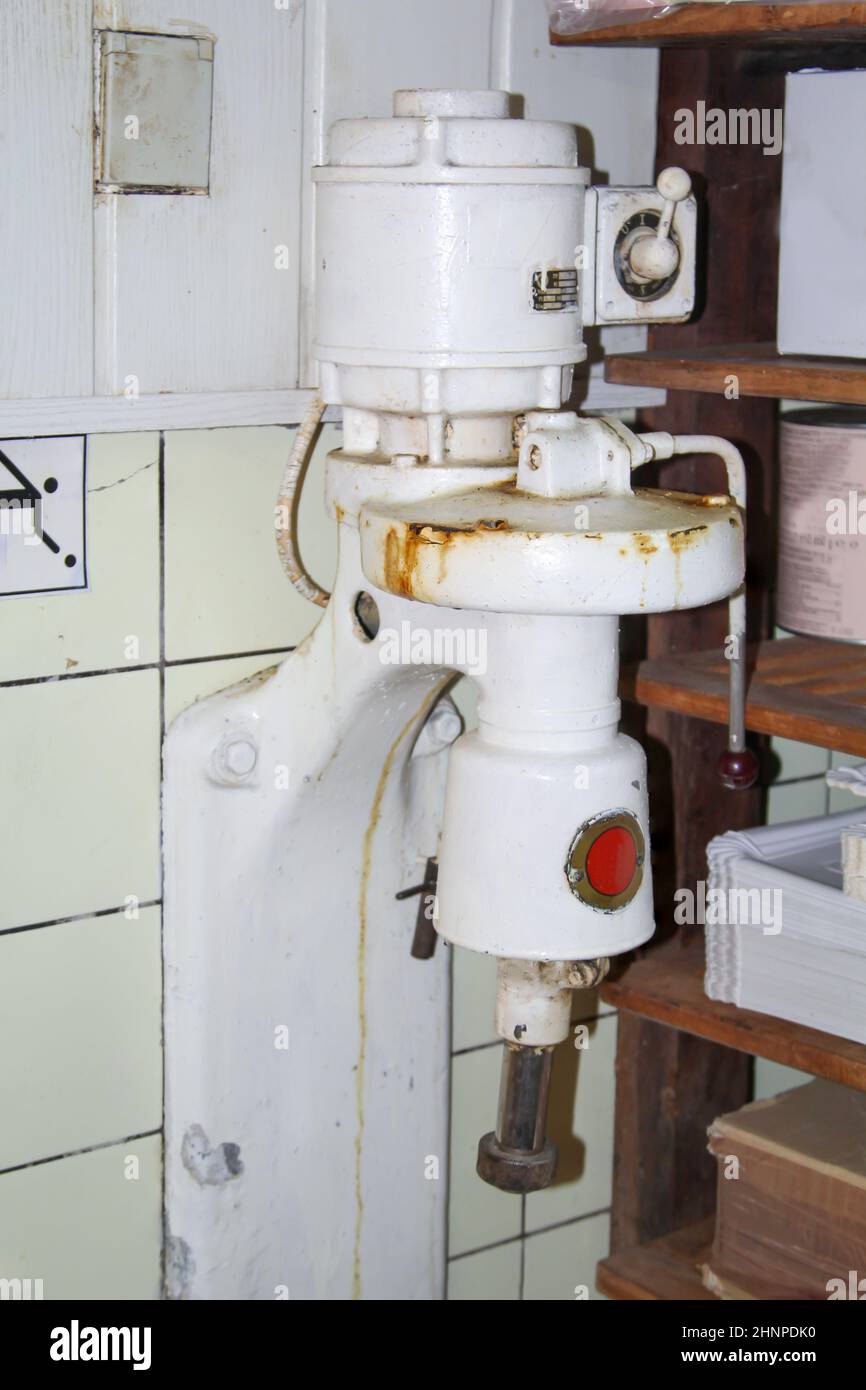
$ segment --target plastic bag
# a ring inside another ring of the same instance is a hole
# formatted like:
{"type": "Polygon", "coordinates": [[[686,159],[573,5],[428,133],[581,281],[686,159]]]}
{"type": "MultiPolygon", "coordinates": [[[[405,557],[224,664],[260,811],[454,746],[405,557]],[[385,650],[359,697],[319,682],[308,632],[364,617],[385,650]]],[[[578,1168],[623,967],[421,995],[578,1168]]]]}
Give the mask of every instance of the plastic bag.
{"type": "Polygon", "coordinates": [[[678,7],[665,0],[546,0],[551,33],[564,35],[648,19],[678,7]]]}
{"type": "MultiPolygon", "coordinates": [[[[682,5],[664,0],[545,0],[549,18],[549,27],[552,34],[564,36],[597,28],[604,28],[651,19],[678,9],[682,5]]],[[[777,3],[795,4],[814,3],[816,0],[776,0],[777,3]]],[[[739,0],[703,0],[704,3],[737,3],[739,0]]],[[[817,0],[817,3],[830,4],[835,0],[817,0]]]]}

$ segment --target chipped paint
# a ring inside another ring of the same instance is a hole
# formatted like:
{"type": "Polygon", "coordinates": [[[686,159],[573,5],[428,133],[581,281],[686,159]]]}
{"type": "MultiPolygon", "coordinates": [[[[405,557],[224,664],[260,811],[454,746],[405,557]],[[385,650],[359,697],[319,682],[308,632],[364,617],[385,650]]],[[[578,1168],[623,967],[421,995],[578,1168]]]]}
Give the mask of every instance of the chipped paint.
{"type": "Polygon", "coordinates": [[[633,544],[636,550],[639,555],[648,556],[657,552],[658,547],[652,536],[644,532],[636,531],[632,533],[633,544]]]}
{"type": "Polygon", "coordinates": [[[699,536],[708,533],[708,528],[706,524],[703,524],[668,532],[669,545],[672,551],[677,555],[686,550],[698,540],[699,536]]]}
{"type": "Polygon", "coordinates": [[[164,1294],[166,1299],[172,1301],[184,1301],[190,1298],[196,1266],[190,1246],[186,1240],[167,1232],[164,1244],[164,1294]]]}
{"type": "Polygon", "coordinates": [[[181,1159],[186,1170],[200,1186],[221,1186],[239,1177],[244,1171],[238,1144],[225,1142],[213,1147],[201,1125],[195,1124],[188,1128],[184,1135],[181,1148],[181,1159]]]}

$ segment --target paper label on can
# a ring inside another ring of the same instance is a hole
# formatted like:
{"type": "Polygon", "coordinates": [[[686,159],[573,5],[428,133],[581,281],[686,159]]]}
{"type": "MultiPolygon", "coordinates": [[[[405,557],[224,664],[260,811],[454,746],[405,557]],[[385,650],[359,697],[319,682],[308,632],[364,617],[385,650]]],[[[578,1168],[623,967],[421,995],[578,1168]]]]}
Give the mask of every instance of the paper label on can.
{"type": "Polygon", "coordinates": [[[801,425],[782,423],[782,432],[777,614],[779,625],[804,634],[843,640],[866,641],[866,430],[801,425]]]}

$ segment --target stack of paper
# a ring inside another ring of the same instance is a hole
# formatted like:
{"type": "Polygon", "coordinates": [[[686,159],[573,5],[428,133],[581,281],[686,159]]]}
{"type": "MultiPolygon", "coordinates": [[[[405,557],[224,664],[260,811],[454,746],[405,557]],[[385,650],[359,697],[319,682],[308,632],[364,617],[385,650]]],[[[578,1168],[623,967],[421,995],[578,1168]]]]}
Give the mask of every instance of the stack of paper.
{"type": "Polygon", "coordinates": [[[864,809],[799,822],[724,834],[708,845],[709,880],[704,908],[706,952],[705,990],[708,996],[866,1043],[866,904],[842,893],[841,834],[846,827],[865,822],[864,809]]]}

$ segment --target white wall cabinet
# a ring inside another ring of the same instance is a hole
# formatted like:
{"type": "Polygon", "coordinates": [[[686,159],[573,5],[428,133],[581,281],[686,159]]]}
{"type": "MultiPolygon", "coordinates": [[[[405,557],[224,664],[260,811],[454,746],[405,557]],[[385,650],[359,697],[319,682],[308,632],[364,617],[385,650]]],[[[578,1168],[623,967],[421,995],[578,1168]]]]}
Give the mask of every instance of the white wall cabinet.
{"type": "Polygon", "coordinates": [[[0,431],[5,435],[152,427],[163,408],[173,427],[203,423],[212,397],[214,424],[298,419],[314,378],[309,349],[315,270],[313,189],[305,170],[321,159],[326,128],[341,116],[388,114],[395,86],[505,86],[523,97],[526,115],[571,120],[585,129],[583,157],[614,182],[651,181],[655,133],[656,54],[649,52],[592,52],[550,48],[541,0],[243,0],[12,0],[0,10],[0,137],[10,201],[0,222],[0,277],[7,329],[0,342],[0,431]],[[93,71],[99,31],[184,36],[213,41],[213,87],[207,191],[97,192],[94,175],[94,111],[101,109],[93,71]]]}

